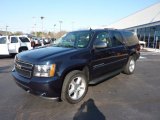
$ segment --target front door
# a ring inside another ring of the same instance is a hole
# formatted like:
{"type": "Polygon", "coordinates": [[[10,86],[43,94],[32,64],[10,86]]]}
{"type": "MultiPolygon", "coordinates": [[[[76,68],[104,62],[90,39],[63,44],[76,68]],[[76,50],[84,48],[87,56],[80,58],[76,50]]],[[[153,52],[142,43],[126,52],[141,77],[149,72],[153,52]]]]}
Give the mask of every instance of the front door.
{"type": "Polygon", "coordinates": [[[107,47],[105,48],[99,48],[95,49],[97,48],[94,49],[92,59],[91,66],[92,74],[91,72],[92,79],[95,79],[100,77],[112,71],[113,71],[112,65],[113,59],[114,55],[113,57],[111,46],[111,41],[109,37],[109,33],[106,31],[101,32],[97,33],[97,34],[95,38],[94,44],[96,44],[96,42],[102,42],[107,44],[107,47]]]}

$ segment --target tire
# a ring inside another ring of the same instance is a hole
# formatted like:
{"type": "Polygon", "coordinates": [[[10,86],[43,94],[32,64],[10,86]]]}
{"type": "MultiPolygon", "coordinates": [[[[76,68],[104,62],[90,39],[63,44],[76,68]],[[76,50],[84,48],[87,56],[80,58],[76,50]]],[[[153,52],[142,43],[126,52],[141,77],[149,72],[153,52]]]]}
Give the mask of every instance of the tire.
{"type": "Polygon", "coordinates": [[[15,57],[16,53],[10,53],[10,55],[13,59],[15,57]]]}
{"type": "Polygon", "coordinates": [[[28,49],[27,47],[21,47],[23,48],[19,48],[19,53],[25,51],[29,50],[28,49]]]}
{"type": "Polygon", "coordinates": [[[66,102],[73,104],[80,102],[85,96],[87,92],[88,88],[88,82],[87,78],[83,72],[76,70],[73,71],[67,74],[64,80],[64,82],[62,88],[61,99],[66,102]]]}
{"type": "Polygon", "coordinates": [[[128,61],[124,68],[124,72],[123,70],[124,73],[129,75],[134,73],[136,64],[136,61],[134,57],[132,56],[130,56],[128,61]]]}

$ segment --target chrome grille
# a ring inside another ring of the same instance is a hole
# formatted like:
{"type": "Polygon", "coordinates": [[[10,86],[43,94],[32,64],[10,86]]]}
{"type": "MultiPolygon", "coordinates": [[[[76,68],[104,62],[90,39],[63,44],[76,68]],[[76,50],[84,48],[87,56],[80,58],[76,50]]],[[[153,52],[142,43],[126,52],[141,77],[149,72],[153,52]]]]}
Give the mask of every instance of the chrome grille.
{"type": "Polygon", "coordinates": [[[27,78],[31,78],[32,77],[33,65],[29,63],[23,61],[16,58],[15,61],[15,69],[18,73],[20,75],[27,78]]]}

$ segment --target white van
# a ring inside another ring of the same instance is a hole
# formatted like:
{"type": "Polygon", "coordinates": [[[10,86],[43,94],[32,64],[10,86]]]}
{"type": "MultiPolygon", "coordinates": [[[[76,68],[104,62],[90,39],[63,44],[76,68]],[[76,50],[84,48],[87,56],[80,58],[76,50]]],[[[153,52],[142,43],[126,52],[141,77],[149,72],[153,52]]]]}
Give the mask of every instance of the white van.
{"type": "Polygon", "coordinates": [[[5,36],[0,36],[0,55],[9,55],[16,54],[23,51],[32,49],[31,44],[31,43],[27,37],[21,36],[9,36],[11,37],[5,36]]]}

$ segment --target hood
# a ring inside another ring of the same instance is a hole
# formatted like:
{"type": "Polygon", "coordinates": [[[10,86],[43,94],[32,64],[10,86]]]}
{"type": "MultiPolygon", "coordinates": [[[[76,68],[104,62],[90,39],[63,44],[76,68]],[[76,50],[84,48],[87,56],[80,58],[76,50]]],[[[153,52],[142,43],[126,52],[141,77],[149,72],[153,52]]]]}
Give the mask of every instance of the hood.
{"type": "Polygon", "coordinates": [[[74,48],[70,48],[54,47],[40,47],[42,48],[38,48],[31,50],[25,51],[21,53],[18,54],[17,57],[22,60],[30,63],[37,63],[46,61],[46,59],[51,57],[51,56],[53,57],[58,55],[67,53],[71,51],[72,51],[76,50],[74,48]]]}

